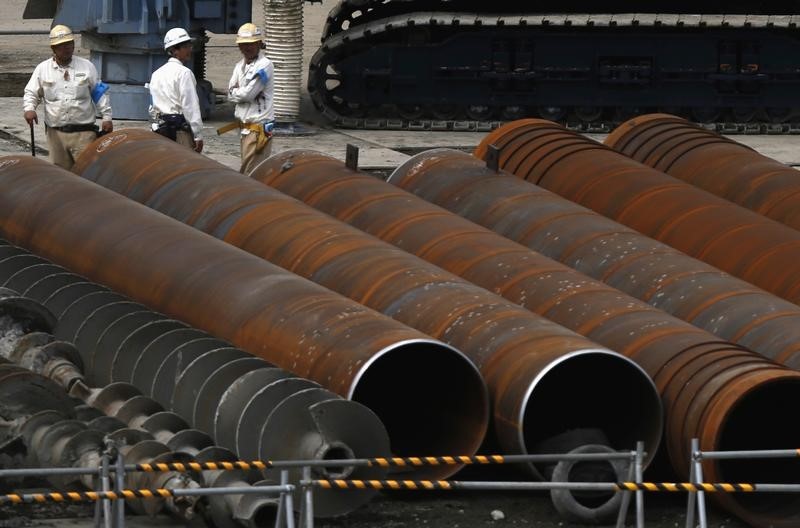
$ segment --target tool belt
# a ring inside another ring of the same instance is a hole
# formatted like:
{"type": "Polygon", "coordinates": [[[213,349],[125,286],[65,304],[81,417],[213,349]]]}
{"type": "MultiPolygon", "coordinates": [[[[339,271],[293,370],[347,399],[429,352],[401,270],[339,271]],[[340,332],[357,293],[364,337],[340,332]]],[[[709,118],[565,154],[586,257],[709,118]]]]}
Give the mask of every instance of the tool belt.
{"type": "Polygon", "coordinates": [[[191,133],[191,129],[183,114],[159,114],[157,123],[153,125],[153,131],[174,141],[177,141],[177,133],[180,129],[191,133]]]}
{"type": "Polygon", "coordinates": [[[90,131],[98,133],[99,129],[97,125],[93,123],[87,124],[70,124],[58,127],[49,127],[60,132],[69,133],[90,131]]]}
{"type": "Polygon", "coordinates": [[[243,123],[239,121],[235,121],[227,124],[217,129],[217,134],[220,135],[233,130],[240,129],[246,129],[258,135],[256,146],[256,152],[258,153],[262,151],[270,141],[273,134],[274,122],[258,123],[243,123]]]}

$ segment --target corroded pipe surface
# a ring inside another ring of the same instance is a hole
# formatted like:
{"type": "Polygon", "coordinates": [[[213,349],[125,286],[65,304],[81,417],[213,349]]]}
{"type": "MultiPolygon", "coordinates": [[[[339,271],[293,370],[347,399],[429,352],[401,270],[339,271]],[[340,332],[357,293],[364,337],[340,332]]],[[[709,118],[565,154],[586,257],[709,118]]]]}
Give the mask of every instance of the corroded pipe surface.
{"type": "MultiPolygon", "coordinates": [[[[493,395],[495,426],[502,449],[509,454],[536,451],[543,440],[577,428],[601,428],[615,448],[629,447],[637,437],[646,440],[651,456],[658,443],[661,428],[660,403],[651,381],[633,362],[572,332],[400,250],[382,242],[255,181],[149,133],[113,133],[108,148],[88,148],[76,169],[81,175],[337,291],[465,351],[479,367],[493,395]],[[147,158],[146,167],[132,161],[147,158]]],[[[439,370],[441,380],[453,380],[456,376],[439,370]]],[[[443,429],[447,429],[448,417],[442,416],[443,429]]]]}
{"type": "MultiPolygon", "coordinates": [[[[362,403],[373,409],[387,426],[395,454],[446,454],[475,452],[484,437],[489,417],[486,390],[475,367],[461,354],[446,345],[286,271],[181,224],[39,159],[11,156],[0,159],[0,231],[4,238],[160,311],[223,338],[300,376],[314,379],[326,388],[362,403]]],[[[454,470],[433,467],[432,473],[441,476],[454,470]]]]}
{"type": "MultiPolygon", "coordinates": [[[[416,195],[530,248],[729,341],[735,342],[779,363],[800,370],[800,307],[771,294],[551,192],[504,172],[496,172],[474,157],[460,151],[437,149],[418,154],[399,167],[389,178],[390,182],[416,195]]],[[[391,210],[401,207],[402,203],[394,203],[391,210]]]]}
{"type": "Polygon", "coordinates": [[[759,153],[751,148],[713,132],[699,127],[681,118],[665,114],[651,114],[632,119],[618,126],[605,140],[605,144],[635,160],[800,231],[800,181],[797,170],[759,153]]]}
{"type": "Polygon", "coordinates": [[[800,300],[800,277],[793,268],[800,259],[800,233],[792,229],[637,162],[600,144],[549,121],[528,119],[508,123],[486,136],[474,152],[478,158],[485,158],[489,145],[499,148],[499,166],[517,176],[578,203],[797,304],[800,300]]]}
{"type": "MultiPolygon", "coordinates": [[[[774,421],[775,405],[791,391],[800,391],[800,374],[773,364],[735,345],[717,342],[715,337],[499,236],[372,177],[349,170],[340,162],[322,154],[305,151],[287,151],[268,159],[252,173],[254,177],[287,192],[324,211],[455,272],[502,295],[624,353],[637,360],[653,376],[664,397],[667,425],[667,446],[676,472],[686,474],[689,440],[695,436],[703,438],[703,449],[716,449],[724,445],[744,448],[759,440],[752,436],[739,438],[744,422],[769,437],[772,448],[800,441],[800,428],[786,429],[785,421],[774,421]]],[[[450,188],[454,194],[468,186],[465,168],[482,164],[470,155],[460,154],[455,158],[467,161],[440,178],[416,178],[434,189],[450,188]]],[[[427,158],[437,159],[435,153],[429,156],[419,155],[395,173],[423,171],[427,158]]],[[[460,194],[454,201],[471,210],[479,208],[479,203],[460,194]]],[[[763,475],[787,477],[778,463],[763,475]]],[[[506,211],[505,219],[514,225],[516,218],[513,211],[506,211]]],[[[721,465],[708,470],[717,476],[721,473],[721,465]]],[[[485,181],[473,187],[480,193],[485,181]]]]}

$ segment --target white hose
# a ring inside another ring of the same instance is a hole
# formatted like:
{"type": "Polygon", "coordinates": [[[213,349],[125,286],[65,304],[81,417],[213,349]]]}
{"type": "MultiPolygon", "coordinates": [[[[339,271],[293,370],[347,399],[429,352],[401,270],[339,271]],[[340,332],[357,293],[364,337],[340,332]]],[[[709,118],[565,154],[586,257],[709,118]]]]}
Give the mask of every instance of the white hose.
{"type": "Polygon", "coordinates": [[[302,76],[303,42],[303,0],[263,0],[264,18],[264,28],[266,39],[266,53],[275,66],[274,105],[276,122],[295,122],[299,119],[302,76]]]}

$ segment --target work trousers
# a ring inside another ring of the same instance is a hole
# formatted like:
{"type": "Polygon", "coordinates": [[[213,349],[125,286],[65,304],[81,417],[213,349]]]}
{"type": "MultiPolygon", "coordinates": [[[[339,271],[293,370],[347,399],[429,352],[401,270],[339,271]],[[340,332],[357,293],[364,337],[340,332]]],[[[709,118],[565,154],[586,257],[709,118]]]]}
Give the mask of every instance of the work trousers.
{"type": "Polygon", "coordinates": [[[240,135],[241,155],[242,161],[240,171],[243,174],[247,175],[264,160],[270,156],[272,149],[272,137],[268,142],[264,148],[258,153],[257,148],[258,138],[259,134],[254,131],[248,134],[240,135]]]}
{"type": "Polygon", "coordinates": [[[50,156],[50,160],[53,164],[71,171],[77,159],[83,151],[97,136],[94,131],[68,132],[63,132],[47,127],[46,137],[50,156]]]}

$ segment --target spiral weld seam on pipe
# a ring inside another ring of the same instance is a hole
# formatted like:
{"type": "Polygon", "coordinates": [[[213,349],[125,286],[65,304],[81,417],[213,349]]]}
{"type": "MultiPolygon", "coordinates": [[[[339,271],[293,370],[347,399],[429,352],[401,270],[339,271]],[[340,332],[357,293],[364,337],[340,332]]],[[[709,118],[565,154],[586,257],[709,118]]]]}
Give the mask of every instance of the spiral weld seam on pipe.
{"type": "MultiPolygon", "coordinates": [[[[225,339],[296,374],[313,379],[337,393],[365,404],[379,415],[389,431],[393,452],[400,455],[474,453],[484,439],[488,422],[488,395],[476,367],[455,349],[286,271],[143,207],[46,162],[31,158],[11,156],[0,159],[0,229],[3,237],[166,314],[225,339]],[[440,372],[448,372],[452,384],[446,388],[441,382],[440,372]],[[404,405],[412,405],[421,411],[410,417],[404,405]],[[428,369],[418,368],[422,358],[429,362],[428,369]],[[219,317],[218,307],[224,307],[227,317],[219,317]],[[415,391],[408,391],[410,379],[414,379],[415,391]],[[395,394],[407,395],[401,401],[395,394]]],[[[417,474],[439,478],[457,472],[458,467],[422,467],[417,474]]]]}
{"type": "Polygon", "coordinates": [[[438,149],[418,154],[399,167],[389,178],[389,182],[516,242],[560,262],[701,328],[792,368],[800,368],[800,307],[773,295],[590,210],[504,171],[495,172],[478,159],[465,153],[448,149],[438,149]]]}
{"type": "Polygon", "coordinates": [[[548,121],[526,118],[506,124],[487,135],[474,152],[477,157],[484,158],[490,144],[500,149],[500,168],[604,215],[794,303],[800,302],[800,280],[792,266],[800,260],[800,233],[779,223],[750,211],[633,160],[603,145],[548,121]]]}
{"type": "Polygon", "coordinates": [[[651,457],[660,436],[660,403],[651,380],[635,363],[568,330],[340,222],[211,160],[179,150],[149,133],[111,134],[108,147],[98,141],[80,160],[76,170],[82,176],[187,223],[287,267],[291,271],[346,294],[405,323],[443,339],[468,354],[480,366],[493,394],[495,426],[504,453],[523,453],[534,448],[545,435],[556,435],[567,429],[584,426],[585,417],[615,430],[608,432],[614,447],[631,446],[637,436],[645,438],[651,457]],[[620,376],[611,395],[606,382],[593,375],[605,367],[608,376],[620,376]],[[145,151],[152,161],[151,165],[135,167],[124,160],[141,158],[145,151]],[[583,373],[566,393],[562,387],[570,372],[583,373]],[[586,409],[586,392],[592,392],[593,411],[586,409]],[[626,413],[616,412],[621,402],[628,406],[626,413]],[[552,401],[562,401],[561,409],[552,409],[552,401]]]}
{"type": "Polygon", "coordinates": [[[604,144],[632,159],[790,227],[800,231],[800,181],[796,169],[759,153],[752,148],[695,125],[681,118],[665,114],[648,114],[628,121],[618,126],[605,140],[604,144]]]}
{"type": "MultiPolygon", "coordinates": [[[[612,339],[615,349],[631,353],[654,378],[663,395],[667,416],[667,446],[676,472],[684,472],[691,437],[701,436],[705,450],[719,446],[740,423],[761,415],[793,391],[800,390],[798,373],[777,366],[740,347],[719,341],[713,336],[583,276],[574,271],[375,178],[353,171],[337,160],[323,154],[307,151],[286,151],[264,161],[251,176],[283,190],[340,219],[458,273],[479,284],[584,333],[607,346],[612,339]],[[601,324],[609,320],[618,324],[601,324]]],[[[465,167],[457,167],[453,173],[438,179],[422,178],[422,182],[452,183],[454,189],[464,189],[465,167]]],[[[395,171],[424,171],[425,152],[416,156],[395,171]]],[[[790,444],[800,439],[800,431],[785,432],[790,444]]],[[[484,165],[467,154],[457,153],[458,158],[479,165],[484,165]]],[[[454,200],[468,207],[475,203],[454,200]]]]}

